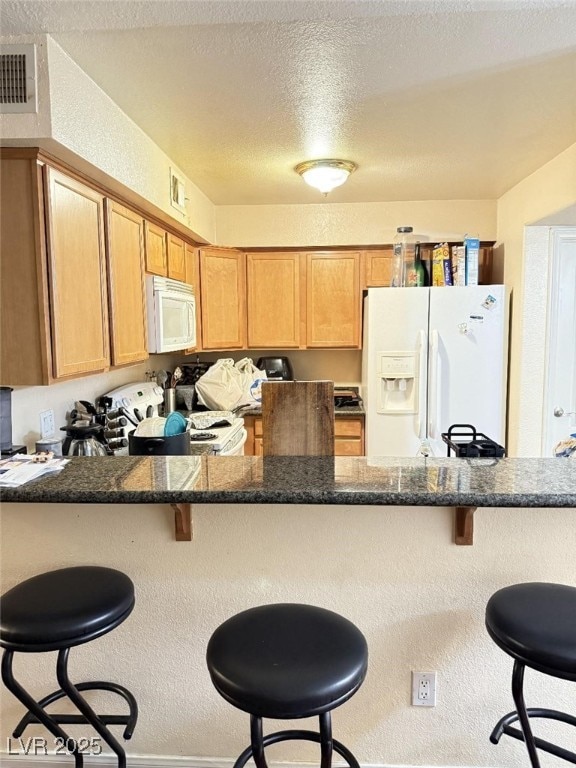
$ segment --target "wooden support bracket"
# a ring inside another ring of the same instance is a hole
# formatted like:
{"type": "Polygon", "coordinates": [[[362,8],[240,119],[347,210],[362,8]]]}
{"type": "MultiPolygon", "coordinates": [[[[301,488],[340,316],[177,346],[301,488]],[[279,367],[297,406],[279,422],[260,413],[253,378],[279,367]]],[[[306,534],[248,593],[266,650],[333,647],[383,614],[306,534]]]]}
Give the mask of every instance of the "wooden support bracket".
{"type": "Polygon", "coordinates": [[[473,545],[474,520],[474,513],[477,507],[455,507],[455,536],[454,540],[456,545],[473,545]]]}
{"type": "Polygon", "coordinates": [[[192,541],[192,524],[191,503],[171,503],[170,505],[174,511],[175,537],[176,541],[192,541]]]}

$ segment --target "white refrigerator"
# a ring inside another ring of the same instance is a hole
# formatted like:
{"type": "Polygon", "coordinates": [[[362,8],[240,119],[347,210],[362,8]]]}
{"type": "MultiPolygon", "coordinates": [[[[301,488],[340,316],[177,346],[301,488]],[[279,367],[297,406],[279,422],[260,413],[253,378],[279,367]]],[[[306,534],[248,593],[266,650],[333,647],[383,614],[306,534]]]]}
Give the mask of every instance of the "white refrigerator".
{"type": "Polygon", "coordinates": [[[362,393],[366,415],[366,455],[408,457],[422,455],[447,456],[448,445],[441,438],[453,424],[469,424],[500,445],[505,446],[508,338],[508,294],[503,284],[460,287],[402,288],[369,288],[364,303],[364,332],[362,370],[362,393]]]}

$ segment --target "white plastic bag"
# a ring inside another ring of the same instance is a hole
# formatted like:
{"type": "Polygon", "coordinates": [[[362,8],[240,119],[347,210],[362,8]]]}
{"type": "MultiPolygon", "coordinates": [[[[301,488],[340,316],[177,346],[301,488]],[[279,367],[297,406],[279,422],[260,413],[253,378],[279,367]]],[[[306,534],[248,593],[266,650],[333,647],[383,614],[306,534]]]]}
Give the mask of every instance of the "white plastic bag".
{"type": "Polygon", "coordinates": [[[258,369],[254,364],[251,358],[244,358],[236,362],[235,366],[240,373],[241,379],[242,395],[237,405],[240,406],[260,406],[262,400],[261,385],[267,378],[266,372],[258,369]]]}
{"type": "Polygon", "coordinates": [[[231,410],[237,406],[243,395],[241,372],[236,368],[232,359],[223,358],[218,360],[196,382],[195,386],[199,402],[211,410],[231,410]]]}

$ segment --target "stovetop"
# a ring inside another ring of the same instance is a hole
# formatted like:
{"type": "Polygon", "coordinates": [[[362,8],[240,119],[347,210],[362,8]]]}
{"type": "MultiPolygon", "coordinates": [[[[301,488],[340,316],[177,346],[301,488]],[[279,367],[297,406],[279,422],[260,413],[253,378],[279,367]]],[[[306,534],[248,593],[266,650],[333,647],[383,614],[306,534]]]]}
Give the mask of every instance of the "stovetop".
{"type": "Polygon", "coordinates": [[[362,406],[362,400],[359,394],[359,387],[334,387],[334,404],[336,409],[353,407],[358,406],[362,406]]]}
{"type": "Polygon", "coordinates": [[[217,451],[221,450],[231,439],[238,432],[243,428],[244,422],[243,418],[236,418],[233,423],[225,426],[215,427],[209,427],[205,429],[198,429],[190,428],[190,436],[193,445],[208,445],[217,451]],[[210,438],[208,435],[214,435],[210,438]]]}

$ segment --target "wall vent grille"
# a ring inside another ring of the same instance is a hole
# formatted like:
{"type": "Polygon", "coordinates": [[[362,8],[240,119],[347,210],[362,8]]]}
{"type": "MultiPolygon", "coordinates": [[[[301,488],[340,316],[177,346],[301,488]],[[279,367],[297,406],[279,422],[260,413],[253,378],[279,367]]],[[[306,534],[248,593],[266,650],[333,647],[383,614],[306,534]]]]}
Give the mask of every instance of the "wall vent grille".
{"type": "Polygon", "coordinates": [[[0,112],[6,113],[37,112],[36,83],[36,58],[34,45],[1,45],[0,50],[0,112]]]}

